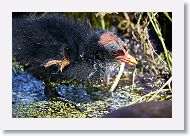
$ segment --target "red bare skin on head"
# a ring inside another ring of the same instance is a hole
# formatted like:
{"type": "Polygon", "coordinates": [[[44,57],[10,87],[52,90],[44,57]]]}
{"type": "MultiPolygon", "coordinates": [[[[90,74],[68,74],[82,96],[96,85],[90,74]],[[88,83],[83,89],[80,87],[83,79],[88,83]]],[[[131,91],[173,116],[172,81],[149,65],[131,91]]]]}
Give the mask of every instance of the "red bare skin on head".
{"type": "Polygon", "coordinates": [[[103,34],[102,34],[100,38],[99,42],[101,45],[105,45],[105,47],[108,43],[112,42],[116,44],[118,44],[118,40],[116,36],[112,33],[111,32],[107,32],[103,34]]]}
{"type": "Polygon", "coordinates": [[[100,44],[105,46],[109,44],[110,43],[114,43],[118,45],[119,45],[119,46],[123,51],[125,54],[126,55],[127,55],[127,51],[124,49],[123,45],[120,45],[120,43],[118,41],[117,35],[116,37],[112,32],[107,32],[103,34],[102,34],[99,41],[100,44]]]}
{"type": "Polygon", "coordinates": [[[122,55],[118,54],[115,58],[120,60],[120,61],[130,65],[136,65],[137,63],[135,59],[136,58],[134,58],[129,54],[128,53],[126,49],[124,48],[122,43],[120,41],[119,43],[119,38],[111,32],[107,32],[101,35],[99,40],[99,44],[103,46],[106,46],[110,44],[114,44],[118,45],[121,50],[122,50],[124,54],[122,55]]]}

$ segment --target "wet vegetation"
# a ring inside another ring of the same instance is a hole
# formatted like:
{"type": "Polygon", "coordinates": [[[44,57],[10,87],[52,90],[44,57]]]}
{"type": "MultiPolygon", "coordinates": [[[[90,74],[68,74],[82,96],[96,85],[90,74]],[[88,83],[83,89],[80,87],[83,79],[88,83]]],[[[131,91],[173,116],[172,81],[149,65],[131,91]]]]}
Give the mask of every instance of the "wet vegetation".
{"type": "MultiPolygon", "coordinates": [[[[126,44],[126,49],[128,49],[130,54],[136,58],[138,64],[135,68],[123,65],[122,64],[116,68],[113,74],[109,76],[109,81],[106,85],[102,82],[98,82],[91,84],[83,84],[73,81],[64,80],[60,83],[52,82],[52,86],[57,86],[56,88],[61,95],[83,107],[83,111],[81,112],[76,109],[72,105],[58,101],[49,101],[44,94],[44,86],[42,81],[38,80],[30,73],[24,70],[24,67],[28,65],[22,66],[17,62],[13,55],[13,77],[12,81],[13,87],[13,107],[12,114],[14,118],[60,118],[89,118],[100,117],[108,113],[121,107],[148,101],[155,101],[172,100],[172,13],[162,12],[141,12],[135,13],[129,13],[53,13],[56,14],[63,15],[81,21],[81,22],[94,28],[112,31],[120,37],[126,44]],[[122,74],[118,78],[118,73],[122,74]]],[[[51,13],[18,13],[13,16],[30,16],[34,17],[41,16],[45,16],[51,13]]]]}

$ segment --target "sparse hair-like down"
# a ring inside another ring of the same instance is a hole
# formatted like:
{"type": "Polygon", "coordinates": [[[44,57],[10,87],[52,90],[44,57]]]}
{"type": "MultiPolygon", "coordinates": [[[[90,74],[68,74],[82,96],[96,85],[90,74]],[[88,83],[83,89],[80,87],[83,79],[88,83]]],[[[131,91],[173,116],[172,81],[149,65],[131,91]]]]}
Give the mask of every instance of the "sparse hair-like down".
{"type": "Polygon", "coordinates": [[[85,81],[89,82],[94,81],[101,80],[104,75],[108,65],[104,62],[108,62],[112,61],[111,57],[107,51],[104,47],[100,46],[99,41],[100,37],[105,31],[101,30],[97,30],[93,29],[89,26],[63,16],[57,15],[45,15],[47,16],[33,17],[13,17],[12,26],[13,57],[19,62],[23,65],[28,64],[27,70],[34,74],[38,78],[44,80],[47,76],[51,78],[56,80],[57,78],[62,79],[75,79],[81,81],[85,81]],[[61,74],[56,66],[52,66],[48,68],[44,68],[45,63],[50,60],[58,60],[63,59],[67,54],[71,62],[64,70],[61,74]],[[64,50],[69,51],[65,54],[64,50]]]}

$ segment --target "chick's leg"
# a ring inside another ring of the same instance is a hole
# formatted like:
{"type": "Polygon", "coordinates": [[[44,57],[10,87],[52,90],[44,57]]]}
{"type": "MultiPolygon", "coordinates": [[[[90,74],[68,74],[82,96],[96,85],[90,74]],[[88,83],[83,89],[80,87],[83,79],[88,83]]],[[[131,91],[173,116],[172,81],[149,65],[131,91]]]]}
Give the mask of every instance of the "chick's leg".
{"type": "Polygon", "coordinates": [[[84,107],[81,106],[71,100],[70,100],[66,98],[63,97],[65,96],[60,95],[56,89],[56,86],[52,84],[51,84],[50,80],[51,82],[51,77],[47,77],[44,81],[44,83],[45,87],[44,92],[48,99],[52,101],[61,101],[65,104],[71,107],[71,108],[75,107],[74,108],[82,112],[83,110],[84,112],[84,107]]]}

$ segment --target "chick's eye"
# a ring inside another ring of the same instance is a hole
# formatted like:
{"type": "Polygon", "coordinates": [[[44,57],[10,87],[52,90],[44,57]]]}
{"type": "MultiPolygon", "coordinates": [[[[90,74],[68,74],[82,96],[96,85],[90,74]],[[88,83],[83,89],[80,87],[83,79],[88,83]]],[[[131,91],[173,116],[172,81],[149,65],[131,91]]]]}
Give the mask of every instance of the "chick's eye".
{"type": "Polygon", "coordinates": [[[120,49],[120,47],[116,44],[108,44],[110,45],[106,45],[105,47],[108,51],[115,52],[119,51],[120,49]]]}

